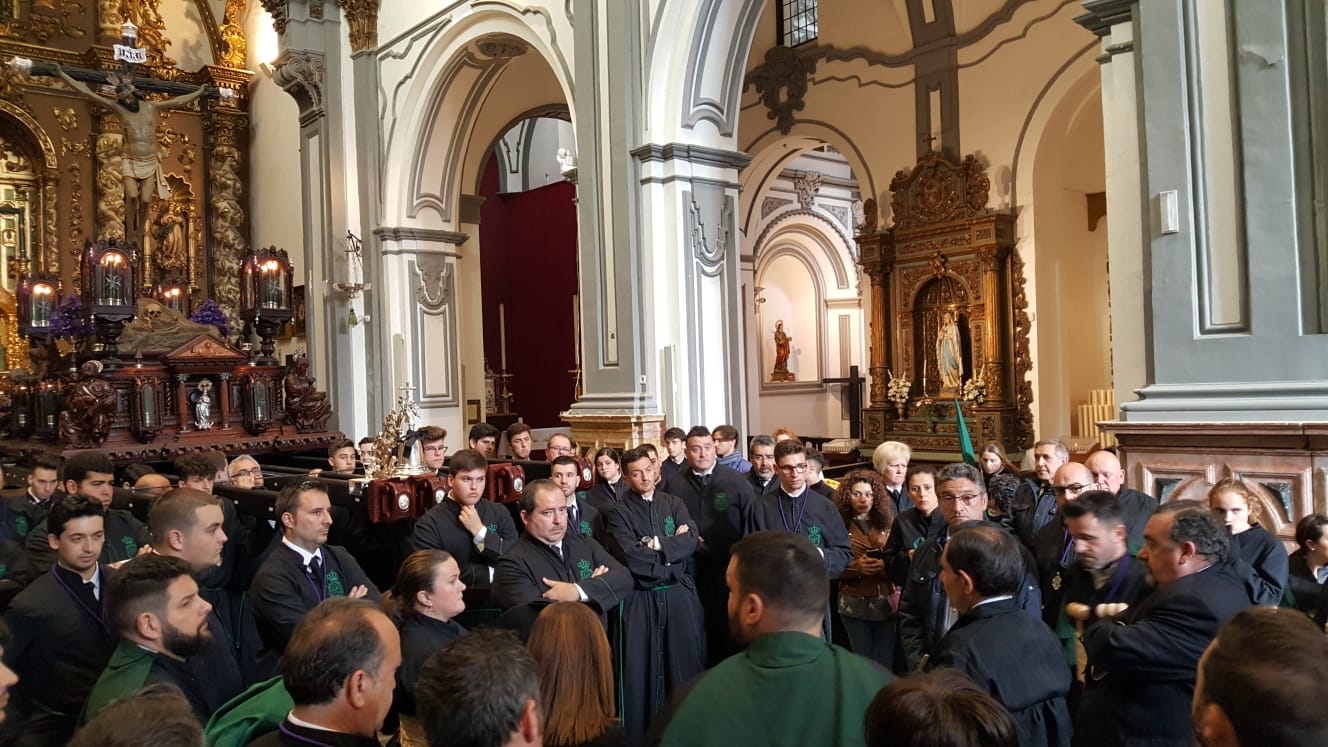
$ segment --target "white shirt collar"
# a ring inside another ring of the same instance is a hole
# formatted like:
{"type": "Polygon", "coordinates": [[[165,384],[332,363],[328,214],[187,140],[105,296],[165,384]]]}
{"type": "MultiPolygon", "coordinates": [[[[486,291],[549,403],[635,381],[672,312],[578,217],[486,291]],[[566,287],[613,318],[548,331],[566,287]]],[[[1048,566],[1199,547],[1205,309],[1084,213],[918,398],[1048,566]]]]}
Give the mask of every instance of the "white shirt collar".
{"type": "Polygon", "coordinates": [[[297,553],[301,558],[303,564],[306,568],[314,557],[319,557],[321,562],[321,548],[315,552],[311,553],[291,542],[287,538],[283,536],[282,541],[283,544],[297,553]]]}
{"type": "Polygon", "coordinates": [[[655,491],[652,490],[649,494],[645,494],[640,496],[643,500],[649,502],[653,501],[653,496],[655,491]]]}
{"type": "Polygon", "coordinates": [[[970,610],[985,605],[1001,601],[1009,600],[1015,598],[1010,594],[1006,594],[1002,595],[999,595],[984,599],[975,603],[970,610]]]}
{"type": "Polygon", "coordinates": [[[695,470],[695,469],[692,470],[693,474],[699,477],[704,477],[712,475],[714,468],[713,464],[712,467],[704,472],[695,470]]]}
{"type": "Polygon", "coordinates": [[[809,487],[804,483],[803,487],[796,493],[790,493],[783,488],[781,483],[780,489],[784,494],[791,498],[796,499],[800,497],[806,493],[809,487]]]}

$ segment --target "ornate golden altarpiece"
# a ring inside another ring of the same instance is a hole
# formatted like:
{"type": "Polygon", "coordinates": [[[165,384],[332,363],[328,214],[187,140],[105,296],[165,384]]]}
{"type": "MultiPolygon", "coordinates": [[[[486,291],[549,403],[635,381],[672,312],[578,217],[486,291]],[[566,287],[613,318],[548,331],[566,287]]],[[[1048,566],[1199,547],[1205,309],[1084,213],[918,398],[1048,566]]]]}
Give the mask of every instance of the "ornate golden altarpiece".
{"type": "MultiPolygon", "coordinates": [[[[957,459],[961,450],[954,400],[959,399],[974,447],[998,441],[1011,453],[1025,450],[1032,440],[1029,329],[1022,262],[1014,248],[1015,216],[986,209],[990,181],[973,155],[953,165],[937,152],[923,156],[912,170],[899,171],[891,184],[893,226],[880,232],[859,234],[860,262],[871,281],[870,340],[870,402],[864,410],[864,442],[868,449],[885,440],[903,440],[925,459],[957,459]]],[[[875,227],[875,205],[867,205],[865,226],[875,227]]]]}

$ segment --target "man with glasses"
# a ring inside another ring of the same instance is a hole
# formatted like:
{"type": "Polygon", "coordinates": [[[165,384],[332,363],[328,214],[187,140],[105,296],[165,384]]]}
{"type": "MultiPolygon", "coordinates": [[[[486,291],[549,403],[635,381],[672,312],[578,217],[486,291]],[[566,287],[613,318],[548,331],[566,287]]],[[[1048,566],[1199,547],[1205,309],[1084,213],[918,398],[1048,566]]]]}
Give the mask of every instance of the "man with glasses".
{"type": "Polygon", "coordinates": [[[545,449],[546,461],[552,462],[555,459],[561,456],[576,456],[576,452],[575,445],[570,436],[564,433],[556,433],[548,438],[545,449]]]}
{"type": "Polygon", "coordinates": [[[263,473],[260,464],[250,455],[240,455],[230,462],[228,466],[228,472],[231,487],[248,490],[261,486],[263,473]]]}
{"type": "Polygon", "coordinates": [[[781,487],[773,493],[759,497],[748,514],[747,531],[783,531],[804,535],[819,549],[831,580],[838,579],[853,557],[846,527],[838,509],[832,501],[809,489],[806,480],[810,469],[805,445],[795,440],[786,440],[775,445],[774,454],[781,487]]]}
{"type": "Polygon", "coordinates": [[[1159,502],[1151,496],[1124,486],[1125,474],[1119,459],[1112,451],[1100,450],[1088,456],[1084,465],[1091,471],[1097,489],[1113,493],[1118,498],[1125,520],[1128,533],[1127,541],[1131,552],[1136,552],[1143,546],[1144,532],[1149,518],[1158,510],[1159,502]]]}
{"type": "Polygon", "coordinates": [[[1060,613],[1063,587],[1066,574],[1075,562],[1074,540],[1064,522],[1062,510],[1067,503],[1077,500],[1079,496],[1095,489],[1092,473],[1084,465],[1074,462],[1066,462],[1057,470],[1052,479],[1052,489],[1056,498],[1056,507],[1048,523],[1038,530],[1035,536],[1032,550],[1037,564],[1039,582],[1044,605],[1042,618],[1049,627],[1056,629],[1060,613]]]}
{"type": "MultiPolygon", "coordinates": [[[[942,555],[952,531],[969,524],[1005,528],[984,520],[988,500],[981,471],[961,462],[942,467],[936,474],[937,495],[944,524],[922,543],[915,552],[899,602],[899,625],[907,671],[912,672],[922,670],[958,617],[951,605],[940,577],[942,555]]],[[[1026,550],[1021,550],[1025,563],[1025,574],[1016,598],[1020,607],[1036,618],[1041,615],[1041,600],[1033,558],[1026,550]]]]}
{"type": "Polygon", "coordinates": [[[445,429],[437,426],[426,426],[418,430],[418,440],[421,456],[421,463],[430,470],[440,475],[446,474],[446,458],[447,448],[443,443],[447,433],[445,429]]]}

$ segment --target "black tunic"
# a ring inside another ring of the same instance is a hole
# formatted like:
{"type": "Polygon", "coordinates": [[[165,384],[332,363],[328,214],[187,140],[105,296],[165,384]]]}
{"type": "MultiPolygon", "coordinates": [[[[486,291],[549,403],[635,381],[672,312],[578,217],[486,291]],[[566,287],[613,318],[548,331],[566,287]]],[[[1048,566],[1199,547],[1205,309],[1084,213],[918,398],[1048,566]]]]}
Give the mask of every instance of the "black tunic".
{"type": "Polygon", "coordinates": [[[1323,585],[1311,570],[1306,560],[1304,550],[1293,553],[1289,558],[1288,571],[1288,589],[1286,605],[1313,615],[1319,607],[1320,598],[1323,592],[1323,585]]]}
{"type": "Polygon", "coordinates": [[[474,505],[487,530],[482,551],[477,548],[470,533],[459,521],[461,505],[449,497],[432,508],[416,522],[411,542],[412,551],[424,549],[439,549],[449,552],[459,565],[461,581],[466,585],[465,598],[469,609],[491,608],[489,591],[491,584],[491,569],[504,552],[516,542],[517,534],[511,515],[503,506],[487,500],[481,500],[474,505]]]}
{"type": "MultiPolygon", "coordinates": [[[[142,547],[151,545],[151,537],[146,526],[129,512],[121,509],[108,509],[104,516],[105,540],[100,560],[104,566],[134,558],[142,547]]],[[[26,548],[30,562],[37,568],[48,568],[55,562],[56,552],[49,547],[46,520],[42,519],[27,535],[26,548]]]]}
{"type": "MultiPolygon", "coordinates": [[[[102,600],[98,601],[80,576],[56,565],[37,579],[15,598],[5,615],[12,639],[4,652],[5,663],[19,675],[20,681],[15,690],[16,702],[32,716],[23,727],[24,744],[65,744],[72,732],[85,702],[117,643],[105,619],[105,573],[101,580],[102,600]]],[[[11,728],[20,724],[5,724],[11,728]]]]}
{"type": "Polygon", "coordinates": [[[351,555],[342,548],[325,544],[322,549],[325,584],[317,583],[308,571],[299,553],[283,543],[273,548],[255,576],[249,596],[258,628],[266,649],[283,652],[295,627],[308,611],[328,596],[346,596],[355,586],[365,585],[368,589],[367,599],[377,603],[380,599],[379,592],[351,555]]]}
{"type": "Polygon", "coordinates": [[[923,514],[919,508],[912,507],[899,514],[893,523],[883,551],[886,572],[895,585],[902,588],[907,579],[913,553],[932,532],[941,530],[945,525],[941,513],[934,508],[930,516],[923,514]]]}
{"type": "Polygon", "coordinates": [[[771,493],[779,488],[780,483],[776,475],[772,475],[763,481],[754,468],[744,473],[747,479],[752,488],[754,495],[763,495],[771,493]]]}
{"type": "Polygon", "coordinates": [[[622,627],[623,645],[623,709],[625,730],[635,743],[645,734],[651,720],[664,706],[670,693],[704,671],[705,655],[701,608],[692,579],[686,574],[687,562],[698,547],[698,530],[681,498],[657,490],[649,502],[633,491],[624,496],[622,503],[606,515],[610,550],[631,572],[636,588],[625,602],[622,627]],[[641,543],[644,537],[658,537],[661,549],[655,550],[641,543]]]}
{"type": "Polygon", "coordinates": [[[1039,624],[1013,598],[980,605],[963,614],[941,641],[933,666],[955,668],[967,675],[1011,713],[1020,728],[1020,747],[1068,747],[1072,729],[1066,698],[1071,688],[1071,673],[1064,663],[1059,642],[1051,631],[1039,624]]]}
{"type": "Polygon", "coordinates": [[[1253,602],[1259,605],[1276,605],[1281,602],[1288,575],[1288,555],[1280,540],[1257,524],[1253,524],[1248,530],[1232,536],[1231,550],[1233,556],[1249,566],[1249,577],[1247,582],[1253,602]]]}
{"type": "Polygon", "coordinates": [[[400,625],[402,663],[396,672],[397,686],[394,696],[394,707],[400,714],[415,715],[415,686],[424,665],[432,655],[456,639],[467,633],[466,629],[454,620],[444,621],[418,614],[411,614],[400,625]]]}
{"type": "Polygon", "coordinates": [[[569,502],[569,510],[567,532],[593,537],[602,544],[604,528],[604,515],[589,499],[586,491],[577,491],[575,495],[576,509],[576,516],[574,521],[572,514],[571,506],[569,502]]]}
{"type": "MultiPolygon", "coordinates": [[[[708,665],[715,664],[737,651],[730,637],[727,606],[728,592],[725,577],[731,554],[732,545],[745,534],[746,515],[757,496],[752,483],[740,474],[726,467],[716,466],[704,481],[685,463],[684,468],[668,478],[662,486],[663,491],[682,499],[699,530],[699,548],[692,556],[688,571],[695,582],[704,613],[708,665]]],[[[774,487],[778,489],[778,479],[773,479],[774,487]]]]}
{"type": "Polygon", "coordinates": [[[753,505],[748,515],[747,531],[783,531],[801,534],[822,550],[830,579],[837,579],[852,559],[852,553],[846,527],[835,503],[807,488],[796,498],[790,496],[781,488],[774,493],[761,497],[753,505]]]}
{"type": "Polygon", "coordinates": [[[562,542],[564,559],[560,559],[551,547],[526,532],[497,562],[491,597],[500,609],[508,610],[518,606],[545,603],[543,595],[548,589],[542,578],[576,583],[602,613],[611,610],[629,595],[633,585],[631,574],[606,550],[590,536],[567,533],[562,542]],[[593,569],[602,565],[610,568],[608,573],[592,578],[593,569]]]}
{"type": "Polygon", "coordinates": [[[1073,540],[1064,524],[1062,515],[1058,512],[1049,522],[1036,532],[1032,550],[1037,566],[1037,574],[1043,602],[1042,620],[1053,629],[1057,627],[1062,604],[1062,594],[1065,576],[1076,560],[1073,540]]]}
{"type": "Polygon", "coordinates": [[[1118,499],[1123,512],[1127,529],[1127,545],[1132,553],[1137,551],[1143,546],[1145,528],[1150,517],[1157,511],[1159,504],[1157,500],[1150,495],[1128,488],[1122,487],[1118,494],[1118,499]]]}

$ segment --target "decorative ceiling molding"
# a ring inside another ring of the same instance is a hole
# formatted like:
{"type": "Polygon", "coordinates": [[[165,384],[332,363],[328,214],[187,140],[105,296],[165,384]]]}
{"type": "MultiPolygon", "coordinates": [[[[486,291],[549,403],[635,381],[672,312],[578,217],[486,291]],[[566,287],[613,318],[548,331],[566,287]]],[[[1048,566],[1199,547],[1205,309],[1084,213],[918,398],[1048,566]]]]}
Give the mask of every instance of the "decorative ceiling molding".
{"type": "Polygon", "coordinates": [[[751,156],[743,152],[682,143],[672,143],[664,144],[648,143],[632,150],[631,154],[641,162],[664,162],[678,160],[698,165],[740,169],[744,168],[751,162],[751,156]]]}
{"type": "Polygon", "coordinates": [[[703,120],[712,122],[724,137],[731,137],[736,131],[741,94],[745,87],[743,71],[765,0],[744,0],[731,26],[721,22],[721,11],[733,7],[735,0],[703,0],[693,31],[684,79],[682,127],[692,129],[703,120]],[[720,60],[724,65],[718,90],[706,85],[706,80],[720,60]],[[725,30],[726,26],[729,33],[722,41],[714,33],[725,30]],[[715,96],[707,96],[713,91],[715,96]]]}

